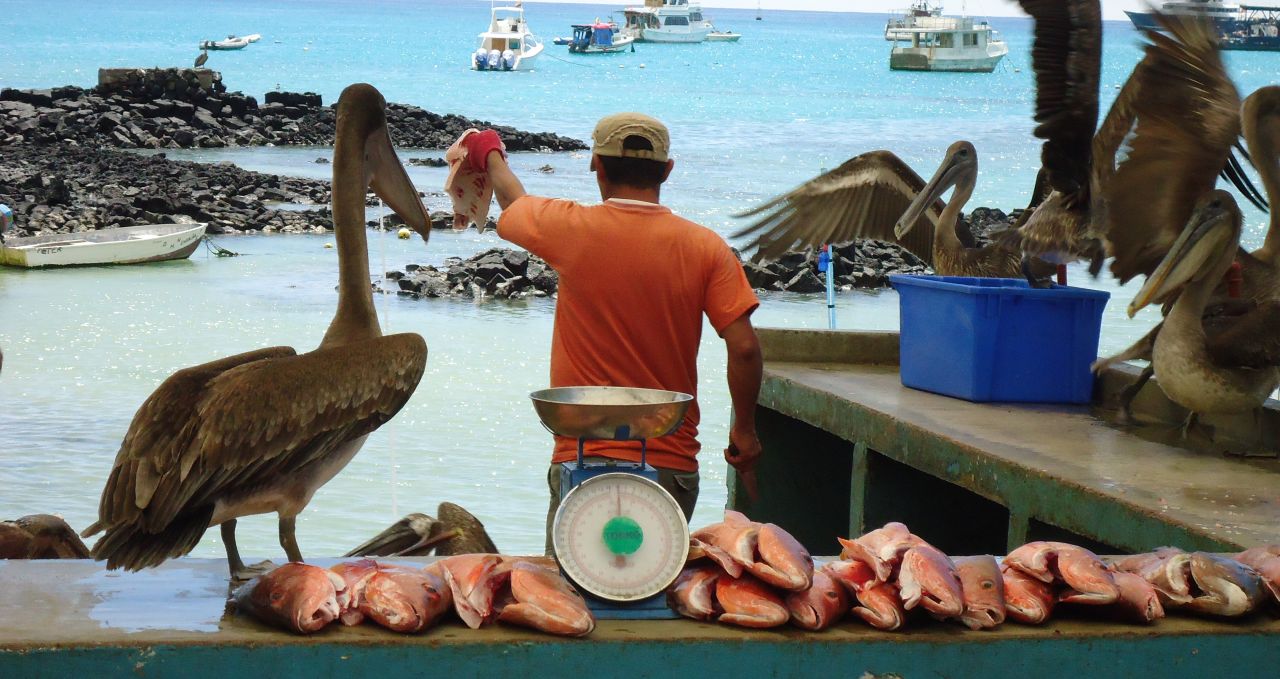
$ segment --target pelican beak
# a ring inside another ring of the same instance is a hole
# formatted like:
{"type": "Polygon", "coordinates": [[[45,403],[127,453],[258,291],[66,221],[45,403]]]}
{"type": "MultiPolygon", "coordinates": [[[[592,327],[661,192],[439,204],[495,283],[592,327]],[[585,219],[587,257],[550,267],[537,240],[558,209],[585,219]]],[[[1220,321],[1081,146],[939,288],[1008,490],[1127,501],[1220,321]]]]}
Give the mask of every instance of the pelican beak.
{"type": "Polygon", "coordinates": [[[382,125],[370,132],[365,142],[365,164],[370,188],[412,229],[427,242],[431,231],[429,215],[418,193],[393,148],[386,126],[382,125]]]}
{"type": "Polygon", "coordinates": [[[972,167],[972,163],[962,160],[955,154],[950,154],[931,179],[914,199],[900,218],[895,224],[895,237],[900,240],[912,229],[928,207],[944,193],[965,178],[972,167]]]}
{"type": "Polygon", "coordinates": [[[1152,272],[1126,310],[1131,319],[1139,310],[1166,297],[1187,283],[1204,275],[1210,265],[1235,246],[1239,236],[1238,209],[1229,195],[1216,190],[1209,198],[1201,202],[1193,212],[1186,226],[1156,269],[1152,272]]]}

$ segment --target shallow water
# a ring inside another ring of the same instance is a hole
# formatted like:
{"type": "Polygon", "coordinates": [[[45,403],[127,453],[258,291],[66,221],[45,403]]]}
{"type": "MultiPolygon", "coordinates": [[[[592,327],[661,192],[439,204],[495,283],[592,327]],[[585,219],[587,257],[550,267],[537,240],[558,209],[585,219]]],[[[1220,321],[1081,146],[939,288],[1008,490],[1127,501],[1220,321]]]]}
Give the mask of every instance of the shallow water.
{"type": "MultiPolygon", "coordinates": [[[[887,70],[882,16],[773,12],[765,23],[750,21],[753,11],[707,10],[719,26],[744,33],[741,43],[638,47],[636,54],[571,58],[552,45],[531,74],[470,73],[463,60],[489,15],[486,3],[382,0],[354,5],[335,1],[179,3],[144,0],[123,5],[70,0],[51,13],[46,2],[10,0],[2,5],[16,27],[0,43],[0,86],[93,85],[98,66],[189,65],[199,39],[259,31],[264,40],[240,52],[211,54],[209,66],[222,70],[228,87],[259,95],[275,86],[320,92],[328,103],[351,81],[371,81],[391,100],[585,139],[600,115],[628,108],[656,113],[672,126],[677,167],[662,199],[679,212],[728,236],[739,225],[729,216],[866,150],[889,147],[927,176],[956,137],[974,141],[983,163],[972,205],[1023,205],[1040,154],[1032,131],[1027,21],[996,19],[1010,44],[1011,57],[991,75],[894,73],[887,70]]],[[[62,513],[78,529],[93,521],[104,478],[134,411],[164,378],[179,368],[258,347],[287,343],[304,352],[317,344],[335,307],[336,253],[323,247],[332,235],[253,235],[217,239],[245,256],[217,260],[201,250],[189,260],[138,267],[40,271],[0,270],[0,342],[6,356],[0,394],[0,518],[41,511],[62,513]]],[[[509,302],[417,301],[389,295],[378,297],[384,330],[421,332],[431,348],[425,380],[401,414],[375,434],[349,467],[319,492],[299,523],[299,539],[305,554],[340,554],[411,510],[431,513],[442,499],[460,503],[481,517],[504,552],[540,551],[549,442],[525,396],[546,383],[553,302],[509,302]]],[[[712,522],[725,501],[723,448],[729,414],[722,345],[708,327],[700,360],[704,477],[695,524],[712,522]]],[[[371,237],[370,258],[374,272],[470,254],[502,243],[493,233],[436,233],[428,243],[371,237]]],[[[582,153],[513,155],[513,164],[531,192],[583,200],[598,199],[582,153]]],[[[326,178],[331,167],[314,163],[326,148],[265,148],[172,153],[171,157],[234,162],[248,169],[326,178]]],[[[1072,282],[1114,292],[1103,322],[1102,353],[1118,350],[1151,327],[1153,310],[1128,321],[1123,310],[1137,286],[1122,290],[1072,267],[1072,282]]],[[[897,329],[897,295],[884,291],[841,293],[837,302],[840,328],[897,329]]],[[[820,295],[768,295],[754,318],[761,326],[826,327],[826,309],[820,295]]],[[[1139,53],[1128,24],[1108,23],[1103,84],[1108,103],[1139,53]]],[[[546,39],[617,6],[535,5],[527,8],[534,29],[546,39]]],[[[1275,80],[1277,54],[1233,53],[1227,58],[1243,92],[1275,80]]],[[[279,556],[273,517],[251,517],[240,522],[241,547],[246,556],[279,556]]],[[[409,167],[410,175],[423,191],[438,191],[446,175],[440,169],[409,167]]],[[[1250,209],[1246,244],[1258,245],[1266,219],[1250,209]]],[[[210,531],[194,554],[220,557],[217,531],[210,531]]],[[[442,208],[440,196],[428,196],[429,207],[442,208]]]]}

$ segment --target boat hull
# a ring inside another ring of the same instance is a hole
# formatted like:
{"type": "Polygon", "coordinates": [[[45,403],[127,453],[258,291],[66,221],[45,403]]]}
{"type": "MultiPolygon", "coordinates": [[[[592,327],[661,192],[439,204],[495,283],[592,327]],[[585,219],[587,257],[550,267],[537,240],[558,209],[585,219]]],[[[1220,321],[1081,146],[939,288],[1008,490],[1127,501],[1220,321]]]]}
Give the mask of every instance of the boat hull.
{"type": "Polygon", "coordinates": [[[72,234],[58,234],[25,238],[10,238],[0,248],[0,264],[25,268],[41,268],[143,263],[188,258],[198,246],[205,232],[206,225],[202,223],[127,227],[72,234]]]}
{"type": "Polygon", "coordinates": [[[993,71],[1008,51],[993,55],[956,58],[939,58],[930,54],[928,50],[904,49],[894,49],[890,56],[890,70],[917,71],[958,72],[989,73],[993,71]]]}
{"type": "MultiPolygon", "coordinates": [[[[1128,16],[1134,27],[1138,29],[1157,30],[1158,26],[1155,18],[1155,14],[1150,12],[1140,12],[1125,10],[1125,14],[1128,16]]],[[[1218,29],[1224,31],[1233,30],[1240,22],[1237,18],[1214,17],[1210,17],[1218,29]]]]}
{"type": "Polygon", "coordinates": [[[673,31],[646,28],[637,40],[641,42],[664,43],[700,43],[707,39],[710,29],[693,28],[689,30],[673,31]]]}

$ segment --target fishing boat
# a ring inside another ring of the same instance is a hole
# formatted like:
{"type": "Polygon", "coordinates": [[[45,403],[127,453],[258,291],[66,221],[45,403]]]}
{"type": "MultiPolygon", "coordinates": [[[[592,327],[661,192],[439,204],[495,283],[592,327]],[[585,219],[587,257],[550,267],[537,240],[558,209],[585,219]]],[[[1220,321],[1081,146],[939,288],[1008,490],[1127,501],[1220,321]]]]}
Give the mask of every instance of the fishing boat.
{"type": "Polygon", "coordinates": [[[571,53],[588,54],[611,53],[621,52],[629,48],[634,52],[634,37],[618,34],[616,25],[611,23],[597,21],[591,24],[576,24],[572,26],[574,34],[567,47],[571,53]]]}
{"type": "Polygon", "coordinates": [[[1280,51],[1280,7],[1273,7],[1242,5],[1242,18],[1231,27],[1221,31],[1219,46],[1225,50],[1262,51],[1280,51]]]}
{"type": "Polygon", "coordinates": [[[989,23],[965,16],[957,17],[943,16],[941,7],[926,0],[918,0],[905,10],[890,16],[885,28],[884,39],[894,43],[890,53],[890,69],[895,70],[960,72],[992,72],[1009,50],[1007,45],[989,23]]]}
{"type": "Polygon", "coordinates": [[[471,69],[481,71],[507,71],[526,70],[531,66],[530,61],[541,53],[544,47],[540,39],[531,32],[525,19],[523,7],[518,3],[514,6],[491,7],[491,19],[488,30],[479,34],[480,45],[471,57],[471,69]]]}
{"type": "Polygon", "coordinates": [[[68,234],[51,234],[18,238],[6,238],[0,245],[0,264],[18,267],[31,268],[141,263],[187,258],[196,249],[205,233],[206,223],[163,224],[110,228],[68,234]]]}
{"type": "Polygon", "coordinates": [[[645,0],[644,6],[627,7],[624,11],[625,21],[622,30],[623,34],[641,42],[674,43],[699,43],[705,41],[713,29],[710,23],[703,17],[700,4],[690,4],[689,0],[645,0]]]}
{"type": "Polygon", "coordinates": [[[200,49],[205,50],[225,51],[232,50],[240,50],[261,39],[260,34],[253,34],[245,36],[228,35],[226,39],[217,41],[207,40],[200,42],[200,49]]]}

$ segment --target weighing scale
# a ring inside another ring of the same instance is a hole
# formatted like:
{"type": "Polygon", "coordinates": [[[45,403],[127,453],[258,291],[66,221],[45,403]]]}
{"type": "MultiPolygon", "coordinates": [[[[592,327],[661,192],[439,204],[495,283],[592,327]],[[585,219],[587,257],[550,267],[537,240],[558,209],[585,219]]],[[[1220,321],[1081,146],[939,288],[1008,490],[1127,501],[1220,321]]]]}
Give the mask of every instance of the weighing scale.
{"type": "Polygon", "coordinates": [[[560,488],[562,501],[552,523],[552,541],[562,574],[581,591],[594,615],[600,619],[673,619],[679,617],[666,603],[665,590],[683,569],[689,552],[689,528],[678,502],[658,484],[658,471],[646,463],[647,440],[676,432],[694,397],[679,392],[623,387],[563,387],[535,391],[530,396],[542,423],[551,433],[578,439],[577,461],[563,465],[560,488]],[[584,445],[587,440],[640,441],[641,462],[584,460],[584,445]]]}

